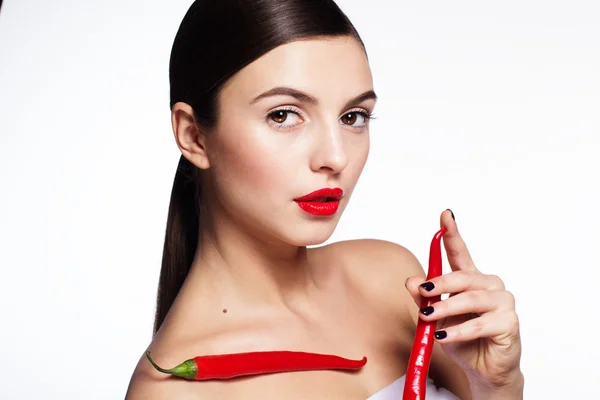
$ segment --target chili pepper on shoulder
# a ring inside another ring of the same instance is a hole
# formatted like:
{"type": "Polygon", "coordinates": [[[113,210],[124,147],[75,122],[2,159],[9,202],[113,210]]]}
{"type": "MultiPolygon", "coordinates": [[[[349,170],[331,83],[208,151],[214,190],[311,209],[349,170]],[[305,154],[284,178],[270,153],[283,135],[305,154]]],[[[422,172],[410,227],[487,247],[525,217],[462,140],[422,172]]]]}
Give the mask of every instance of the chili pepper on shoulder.
{"type": "Polygon", "coordinates": [[[146,356],[155,369],[161,372],[190,380],[200,380],[229,379],[243,376],[297,371],[318,370],[357,370],[363,367],[367,361],[366,356],[359,360],[348,359],[333,355],[291,351],[266,351],[198,356],[188,360],[170,369],[165,369],[158,366],[151,357],[150,351],[146,351],[146,356]]]}

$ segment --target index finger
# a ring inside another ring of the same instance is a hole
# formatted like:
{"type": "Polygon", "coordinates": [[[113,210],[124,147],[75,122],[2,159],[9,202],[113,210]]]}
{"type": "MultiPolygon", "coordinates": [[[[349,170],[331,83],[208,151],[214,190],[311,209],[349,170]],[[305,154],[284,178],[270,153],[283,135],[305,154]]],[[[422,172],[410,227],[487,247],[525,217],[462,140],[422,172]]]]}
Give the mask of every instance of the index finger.
{"type": "Polygon", "coordinates": [[[477,270],[466,245],[459,232],[452,211],[449,209],[442,212],[440,219],[441,228],[445,227],[447,230],[443,237],[443,241],[449,263],[452,270],[455,271],[459,270],[470,271],[477,270]]]}

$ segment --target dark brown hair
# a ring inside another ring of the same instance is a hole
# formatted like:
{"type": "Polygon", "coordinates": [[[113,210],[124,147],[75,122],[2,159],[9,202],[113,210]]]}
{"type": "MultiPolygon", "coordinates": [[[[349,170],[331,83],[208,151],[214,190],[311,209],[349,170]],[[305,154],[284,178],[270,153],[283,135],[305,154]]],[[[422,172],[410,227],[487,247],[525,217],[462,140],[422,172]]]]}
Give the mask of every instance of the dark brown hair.
{"type": "MultiPolygon", "coordinates": [[[[288,43],[309,38],[351,36],[363,44],[356,30],[347,17],[332,0],[197,0],[192,4],[181,23],[173,44],[170,61],[170,107],[179,102],[185,102],[193,108],[196,121],[201,128],[209,130],[216,125],[218,114],[218,95],[224,83],[245,66],[276,47],[288,43]]],[[[198,241],[200,228],[201,190],[199,169],[181,155],[177,169],[171,195],[157,296],[157,305],[154,326],[154,334],[160,328],[190,269],[198,241]]]]}

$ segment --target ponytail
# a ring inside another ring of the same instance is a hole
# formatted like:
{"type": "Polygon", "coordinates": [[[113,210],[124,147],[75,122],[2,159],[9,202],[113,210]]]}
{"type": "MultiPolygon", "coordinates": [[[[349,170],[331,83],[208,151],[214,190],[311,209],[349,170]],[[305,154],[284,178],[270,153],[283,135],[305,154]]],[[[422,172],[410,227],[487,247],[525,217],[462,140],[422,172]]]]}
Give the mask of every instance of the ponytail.
{"type": "Polygon", "coordinates": [[[172,190],[168,214],[161,269],[158,287],[156,310],[154,325],[154,335],[159,330],[189,271],[196,251],[199,231],[200,189],[201,189],[198,168],[188,161],[185,157],[181,156],[176,173],[172,190]]]}

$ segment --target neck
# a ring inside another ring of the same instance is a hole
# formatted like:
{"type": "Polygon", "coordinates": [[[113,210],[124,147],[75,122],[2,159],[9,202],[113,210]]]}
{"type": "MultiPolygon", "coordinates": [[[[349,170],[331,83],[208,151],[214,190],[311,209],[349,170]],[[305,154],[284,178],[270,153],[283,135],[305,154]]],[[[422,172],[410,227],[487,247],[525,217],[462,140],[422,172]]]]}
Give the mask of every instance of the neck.
{"type": "Polygon", "coordinates": [[[252,228],[244,229],[239,222],[229,218],[222,217],[207,223],[199,240],[194,260],[184,286],[190,297],[201,296],[219,301],[219,306],[224,309],[236,307],[236,305],[274,306],[292,309],[297,305],[307,304],[310,290],[314,287],[305,246],[295,246],[272,237],[257,237],[252,228]]]}

